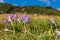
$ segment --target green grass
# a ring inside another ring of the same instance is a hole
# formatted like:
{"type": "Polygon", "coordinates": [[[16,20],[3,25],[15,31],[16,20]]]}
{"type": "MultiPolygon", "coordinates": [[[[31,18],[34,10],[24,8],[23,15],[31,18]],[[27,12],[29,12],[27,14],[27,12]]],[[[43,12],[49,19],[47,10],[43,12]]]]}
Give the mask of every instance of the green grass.
{"type": "MultiPolygon", "coordinates": [[[[60,29],[60,19],[56,17],[54,19],[56,23],[56,25],[54,27],[50,25],[49,27],[48,23],[50,20],[46,18],[45,20],[44,18],[40,19],[42,18],[38,19],[30,18],[30,22],[28,24],[24,23],[22,19],[20,19],[21,23],[19,24],[17,23],[16,25],[16,20],[13,19],[13,25],[11,25],[8,21],[6,25],[4,25],[0,22],[0,40],[56,40],[60,40],[60,37],[58,37],[56,36],[55,29],[56,31],[56,26],[59,31],[60,29]],[[5,32],[3,31],[5,26],[6,26],[6,29],[7,27],[10,31],[9,32],[5,32]],[[57,39],[55,38],[57,37],[57,39]]],[[[2,19],[1,18],[1,20],[2,20],[2,19]]]]}

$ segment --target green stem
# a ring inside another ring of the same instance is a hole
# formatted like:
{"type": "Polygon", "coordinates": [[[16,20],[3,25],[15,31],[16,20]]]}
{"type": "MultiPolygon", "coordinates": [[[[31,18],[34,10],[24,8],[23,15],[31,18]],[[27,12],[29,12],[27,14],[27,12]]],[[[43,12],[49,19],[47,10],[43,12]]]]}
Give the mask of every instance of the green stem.
{"type": "Polygon", "coordinates": [[[26,28],[25,23],[24,21],[24,26],[25,30],[24,28],[25,32],[24,33],[26,37],[26,30],[27,32],[26,28]]]}
{"type": "MultiPolygon", "coordinates": [[[[57,40],[57,36],[56,34],[56,39],[54,40],[57,40]]],[[[56,30],[57,32],[57,28],[56,26],[56,30]]]]}
{"type": "Polygon", "coordinates": [[[13,23],[11,23],[11,24],[13,28],[13,39],[15,39],[15,29],[13,23]]]}
{"type": "MultiPolygon", "coordinates": [[[[4,36],[5,40],[7,40],[7,32],[4,32],[5,35],[4,36]]],[[[5,27],[6,29],[6,24],[5,27]]]]}

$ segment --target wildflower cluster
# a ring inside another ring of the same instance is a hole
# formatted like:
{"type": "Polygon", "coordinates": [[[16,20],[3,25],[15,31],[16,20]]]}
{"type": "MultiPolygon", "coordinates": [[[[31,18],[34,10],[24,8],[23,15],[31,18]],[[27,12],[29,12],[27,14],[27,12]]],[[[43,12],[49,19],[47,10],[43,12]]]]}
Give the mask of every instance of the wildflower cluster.
{"type": "MultiPolygon", "coordinates": [[[[17,23],[21,24],[19,23],[21,23],[19,18],[18,15],[18,14],[13,15],[15,14],[9,14],[8,17],[8,21],[7,20],[2,20],[2,22],[5,26],[7,22],[8,22],[12,25],[13,25],[13,23],[12,19],[15,18],[17,23]]],[[[22,18],[25,23],[29,23],[29,19],[30,20],[26,15],[22,15],[22,18]]],[[[4,31],[10,31],[5,27],[4,31]]]]}

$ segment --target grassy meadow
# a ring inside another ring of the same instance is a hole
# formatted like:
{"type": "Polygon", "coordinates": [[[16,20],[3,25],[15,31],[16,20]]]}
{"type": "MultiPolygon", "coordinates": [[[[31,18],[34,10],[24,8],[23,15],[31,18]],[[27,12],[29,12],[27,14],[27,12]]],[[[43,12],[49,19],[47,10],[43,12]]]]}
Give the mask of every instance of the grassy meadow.
{"type": "Polygon", "coordinates": [[[39,15],[39,13],[36,17],[34,14],[25,14],[26,16],[30,18],[29,21],[29,23],[25,23],[23,19],[22,20],[22,15],[24,14],[18,14],[20,22],[21,23],[17,23],[15,18],[12,19],[12,25],[9,21],[8,23],[8,14],[0,14],[0,40],[60,40],[60,36],[58,34],[57,36],[56,30],[60,31],[60,17],[59,16],[55,16],[49,15],[51,16],[45,15],[39,15]],[[51,19],[54,19],[55,23],[55,25],[54,26],[50,25],[49,24],[49,23],[51,19]],[[2,20],[6,20],[7,21],[5,25],[4,23],[3,25],[2,20]],[[4,28],[6,28],[10,31],[5,31],[4,28]]]}

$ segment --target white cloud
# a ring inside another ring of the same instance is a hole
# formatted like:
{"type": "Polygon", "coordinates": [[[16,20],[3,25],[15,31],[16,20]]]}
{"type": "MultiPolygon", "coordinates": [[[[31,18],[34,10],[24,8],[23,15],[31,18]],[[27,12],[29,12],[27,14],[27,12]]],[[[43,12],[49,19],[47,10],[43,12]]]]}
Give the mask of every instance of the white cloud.
{"type": "Polygon", "coordinates": [[[37,1],[47,2],[50,0],[39,0],[37,1]]]}
{"type": "MultiPolygon", "coordinates": [[[[50,6],[51,2],[50,2],[51,0],[38,0],[39,1],[43,2],[48,6],[50,6]]],[[[56,2],[58,0],[52,0],[52,1],[52,2],[56,2]]]]}
{"type": "Polygon", "coordinates": [[[46,3],[47,6],[50,6],[50,0],[37,0],[45,3],[46,3]]]}
{"type": "Polygon", "coordinates": [[[19,6],[17,4],[13,4],[15,6],[19,6]]]}
{"type": "Polygon", "coordinates": [[[2,0],[0,0],[1,3],[4,3],[4,1],[2,0]]]}

